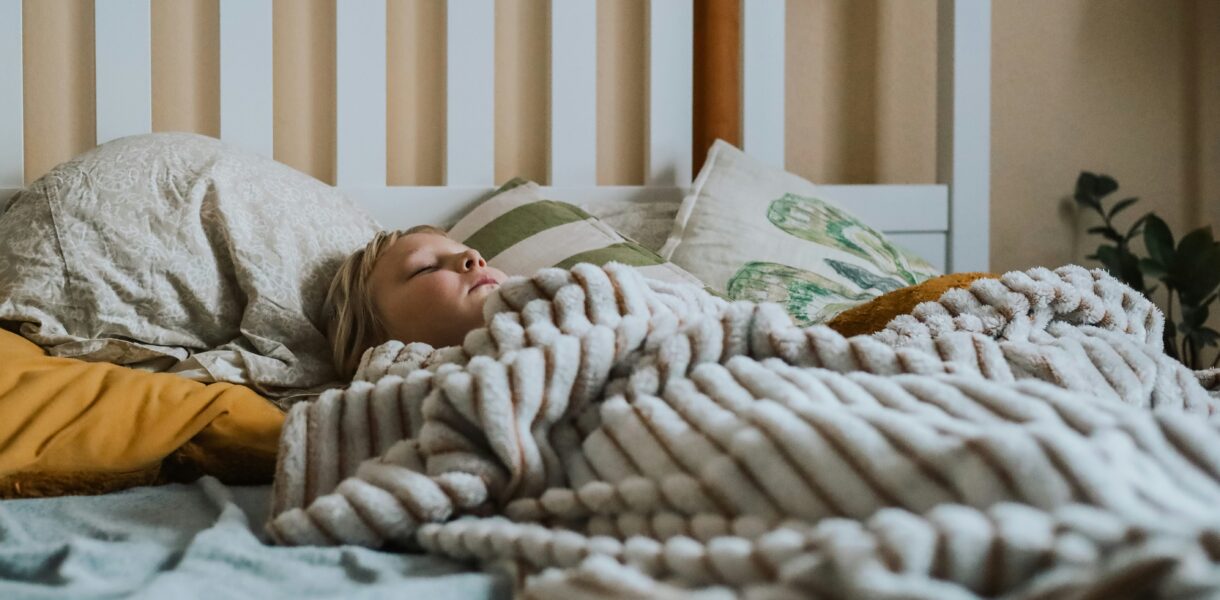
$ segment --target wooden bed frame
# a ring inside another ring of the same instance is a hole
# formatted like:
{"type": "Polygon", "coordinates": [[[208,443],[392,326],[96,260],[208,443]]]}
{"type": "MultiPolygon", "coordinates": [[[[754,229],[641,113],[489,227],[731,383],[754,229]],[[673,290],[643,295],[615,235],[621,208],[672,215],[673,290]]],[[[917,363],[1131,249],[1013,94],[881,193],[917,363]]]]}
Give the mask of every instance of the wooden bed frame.
{"type": "MultiPolygon", "coordinates": [[[[336,185],[389,227],[452,222],[494,187],[494,0],[447,0],[447,112],[445,186],[386,186],[386,0],[336,0],[336,185]]],[[[990,0],[939,0],[937,185],[825,185],[825,195],[948,271],[987,271],[989,259],[990,0]]],[[[550,20],[551,53],[549,193],[555,198],[578,202],[678,202],[692,181],[692,0],[651,0],[648,8],[647,143],[646,183],[641,186],[597,186],[596,176],[596,0],[552,0],[550,20]]],[[[220,0],[220,138],[268,156],[272,155],[272,0],[220,0]]],[[[96,142],[152,131],[151,12],[149,0],[95,0],[96,142]]],[[[743,150],[773,165],[784,165],[784,60],[785,1],[779,0],[741,0],[743,150]]],[[[21,0],[0,0],[0,209],[24,184],[22,37],[21,0]]]]}

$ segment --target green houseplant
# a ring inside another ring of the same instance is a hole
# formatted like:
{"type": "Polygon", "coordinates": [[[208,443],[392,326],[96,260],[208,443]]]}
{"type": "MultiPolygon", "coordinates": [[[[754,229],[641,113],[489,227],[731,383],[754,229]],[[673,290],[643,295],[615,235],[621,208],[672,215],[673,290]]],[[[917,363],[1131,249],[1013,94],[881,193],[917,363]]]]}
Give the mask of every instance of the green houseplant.
{"type": "Polygon", "coordinates": [[[1210,226],[1201,227],[1188,233],[1176,242],[1168,225],[1153,213],[1146,213],[1122,230],[1116,225],[1115,217],[1138,201],[1135,197],[1124,198],[1107,207],[1107,197],[1119,189],[1118,182],[1110,176],[1083,171],[1078,177],[1073,198],[1080,207],[1094,211],[1100,216],[1102,224],[1088,229],[1089,234],[1101,236],[1104,240],[1089,258],[1100,262],[1107,271],[1151,299],[1162,285],[1165,291],[1163,306],[1167,318],[1163,341],[1166,353],[1194,369],[1201,369],[1220,364],[1220,354],[1208,364],[1205,354],[1220,344],[1220,332],[1207,325],[1211,305],[1217,301],[1217,289],[1220,285],[1220,243],[1215,240],[1210,226]],[[1134,241],[1142,240],[1146,255],[1141,257],[1135,253],[1134,241]]]}

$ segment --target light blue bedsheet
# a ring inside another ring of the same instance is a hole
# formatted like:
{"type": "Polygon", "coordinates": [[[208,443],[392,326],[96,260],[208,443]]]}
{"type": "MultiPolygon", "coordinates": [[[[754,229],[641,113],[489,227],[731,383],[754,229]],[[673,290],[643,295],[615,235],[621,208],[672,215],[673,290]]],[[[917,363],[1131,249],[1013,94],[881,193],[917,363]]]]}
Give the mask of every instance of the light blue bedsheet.
{"type": "Polygon", "coordinates": [[[140,488],[102,496],[0,501],[0,598],[196,598],[214,600],[229,598],[354,598],[423,598],[427,600],[510,597],[511,588],[505,579],[476,571],[472,566],[429,556],[378,552],[356,547],[317,548],[268,546],[260,541],[270,487],[230,488],[209,477],[192,484],[140,488]]]}

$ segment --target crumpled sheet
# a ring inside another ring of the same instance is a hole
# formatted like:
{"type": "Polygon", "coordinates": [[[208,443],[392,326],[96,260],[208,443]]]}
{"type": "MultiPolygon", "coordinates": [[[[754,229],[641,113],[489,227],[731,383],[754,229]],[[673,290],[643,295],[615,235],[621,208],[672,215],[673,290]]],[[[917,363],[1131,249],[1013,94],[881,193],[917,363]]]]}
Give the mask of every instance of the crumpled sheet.
{"type": "Polygon", "coordinates": [[[0,598],[12,600],[30,598],[203,598],[217,600],[224,598],[347,598],[426,598],[430,600],[510,597],[509,584],[500,577],[472,571],[472,566],[435,556],[379,552],[352,546],[324,548],[284,548],[264,545],[250,525],[264,521],[270,486],[227,487],[209,476],[189,485],[143,487],[104,496],[0,501],[0,598]]]}

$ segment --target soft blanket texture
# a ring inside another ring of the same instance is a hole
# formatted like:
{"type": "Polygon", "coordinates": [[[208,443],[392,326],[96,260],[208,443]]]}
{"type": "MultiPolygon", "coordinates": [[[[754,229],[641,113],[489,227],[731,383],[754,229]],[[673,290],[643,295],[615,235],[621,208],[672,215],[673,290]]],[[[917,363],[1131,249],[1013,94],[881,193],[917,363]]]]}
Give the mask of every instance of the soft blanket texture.
{"type": "Polygon", "coordinates": [[[357,547],[309,548],[269,548],[259,538],[257,525],[265,518],[270,486],[228,487],[208,476],[192,484],[145,487],[97,497],[74,497],[0,502],[0,599],[108,599],[187,600],[256,599],[267,600],[427,598],[431,600],[471,600],[509,597],[509,587],[503,578],[472,572],[470,566],[440,557],[384,553],[357,547]]]}
{"type": "Polygon", "coordinates": [[[292,409],[283,433],[269,533],[280,543],[420,546],[437,554],[514,564],[530,597],[640,597],[692,591],[763,596],[970,598],[1153,592],[1180,597],[1220,594],[1220,443],[1213,415],[1220,403],[1189,370],[1159,351],[1163,317],[1148,300],[1100,271],[1035,269],[982,280],[921,305],[874,335],[846,338],[825,327],[796,328],[778,305],[724,302],[693,288],[648,282],[627,267],[581,265],[508,281],[486,304],[487,327],[470,333],[461,349],[388,344],[367,353],[356,384],[292,409]]]}
{"type": "Polygon", "coordinates": [[[284,413],[249,388],[225,383],[204,384],[168,374],[147,373],[115,365],[49,356],[32,342],[0,328],[0,498],[99,493],[157,482],[189,480],[208,473],[230,484],[268,483],[274,471],[277,443],[284,413]]]}

